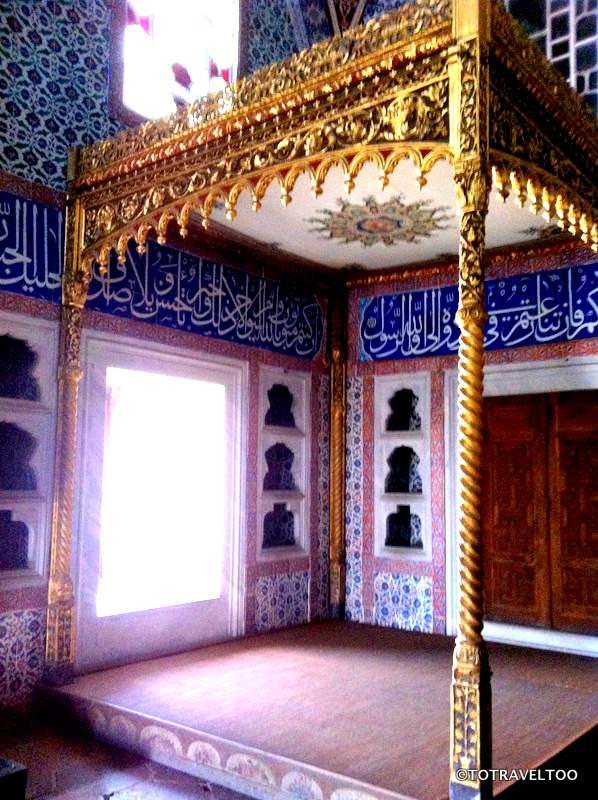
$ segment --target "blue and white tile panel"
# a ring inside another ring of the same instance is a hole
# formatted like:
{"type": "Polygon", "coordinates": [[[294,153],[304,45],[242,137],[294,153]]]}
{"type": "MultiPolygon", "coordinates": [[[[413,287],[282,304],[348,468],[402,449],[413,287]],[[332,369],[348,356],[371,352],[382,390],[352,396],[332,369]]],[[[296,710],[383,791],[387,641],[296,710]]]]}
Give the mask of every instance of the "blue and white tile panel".
{"type": "Polygon", "coordinates": [[[433,629],[433,603],[432,580],[429,576],[418,576],[380,572],[374,575],[374,622],[379,625],[413,631],[431,633],[433,629]]]}

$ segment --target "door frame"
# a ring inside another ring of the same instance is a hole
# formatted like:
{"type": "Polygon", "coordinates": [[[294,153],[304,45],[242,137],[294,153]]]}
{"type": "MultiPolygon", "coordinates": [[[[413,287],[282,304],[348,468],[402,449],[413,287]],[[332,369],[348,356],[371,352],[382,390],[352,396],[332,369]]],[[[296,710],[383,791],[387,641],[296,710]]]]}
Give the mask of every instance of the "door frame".
{"type": "MultiPolygon", "coordinates": [[[[486,364],[484,371],[484,396],[504,396],[598,389],[598,354],[590,356],[504,364],[486,364]]],[[[457,370],[444,370],[444,407],[445,485],[446,610],[447,635],[457,635],[457,607],[458,559],[456,492],[457,370]]],[[[598,637],[496,622],[486,621],[483,626],[486,640],[590,656],[598,656],[598,637]]]]}
{"type": "MultiPolygon", "coordinates": [[[[231,581],[228,609],[228,637],[243,636],[245,628],[245,571],[244,567],[246,532],[246,510],[242,501],[246,479],[246,460],[248,429],[247,421],[248,411],[247,405],[249,367],[247,362],[209,353],[202,350],[171,346],[151,341],[113,334],[86,328],[82,334],[81,352],[83,371],[90,362],[90,354],[109,346],[111,351],[128,358],[143,355],[143,361],[153,356],[170,359],[174,369],[205,367],[208,372],[212,367],[216,373],[227,373],[229,383],[232,388],[231,399],[232,410],[230,420],[234,446],[231,455],[231,493],[230,500],[232,522],[229,565],[231,581]]],[[[73,578],[75,593],[77,628],[81,611],[81,585],[86,506],[86,477],[88,473],[85,461],[89,456],[85,449],[84,436],[89,427],[88,417],[91,411],[85,397],[89,389],[85,374],[81,388],[82,402],[77,441],[77,477],[75,491],[75,513],[73,521],[73,578]]],[[[79,642],[75,656],[75,670],[81,662],[79,642]]],[[[169,654],[157,649],[153,657],[169,654]]]]}

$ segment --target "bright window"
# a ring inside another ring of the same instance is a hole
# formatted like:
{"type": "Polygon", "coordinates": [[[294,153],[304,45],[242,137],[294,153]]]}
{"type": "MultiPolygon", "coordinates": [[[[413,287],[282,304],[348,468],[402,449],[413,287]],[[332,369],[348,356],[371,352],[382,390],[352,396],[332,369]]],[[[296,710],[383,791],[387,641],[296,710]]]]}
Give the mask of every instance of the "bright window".
{"type": "Polygon", "coordinates": [[[218,598],[221,593],[222,560],[225,547],[225,388],[224,384],[108,366],[106,373],[106,419],[104,441],[100,535],[100,575],[97,597],[97,613],[99,617],[218,598]]]}
{"type": "Polygon", "coordinates": [[[123,46],[124,52],[123,105],[143,117],[154,118],[169,114],[179,105],[190,102],[211,92],[218,91],[235,78],[237,66],[239,0],[219,0],[213,3],[206,0],[128,0],[123,46]]]}

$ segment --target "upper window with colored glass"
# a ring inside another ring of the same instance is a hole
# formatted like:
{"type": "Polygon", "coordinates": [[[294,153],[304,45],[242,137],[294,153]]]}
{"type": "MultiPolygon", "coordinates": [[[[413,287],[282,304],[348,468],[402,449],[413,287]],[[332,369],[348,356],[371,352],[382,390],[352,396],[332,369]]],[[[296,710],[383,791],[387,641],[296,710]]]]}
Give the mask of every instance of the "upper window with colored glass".
{"type": "Polygon", "coordinates": [[[122,41],[122,103],[125,108],[141,117],[155,118],[169,114],[182,105],[222,88],[236,77],[238,53],[239,13],[238,0],[220,0],[216,3],[200,0],[127,0],[122,41]]]}

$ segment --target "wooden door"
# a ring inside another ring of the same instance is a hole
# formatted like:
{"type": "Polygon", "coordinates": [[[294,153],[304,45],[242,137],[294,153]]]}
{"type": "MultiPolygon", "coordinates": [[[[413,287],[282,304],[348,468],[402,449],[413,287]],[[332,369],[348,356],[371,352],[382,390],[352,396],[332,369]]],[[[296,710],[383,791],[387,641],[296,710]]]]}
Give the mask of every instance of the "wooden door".
{"type": "Polygon", "coordinates": [[[549,482],[552,505],[551,522],[552,621],[553,627],[564,630],[589,633],[598,633],[598,391],[569,392],[552,396],[553,421],[550,439],[549,482]]]}
{"type": "Polygon", "coordinates": [[[546,627],[550,625],[549,528],[548,521],[546,450],[547,403],[545,395],[526,395],[485,399],[485,445],[483,515],[485,617],[497,621],[546,627]]]}

